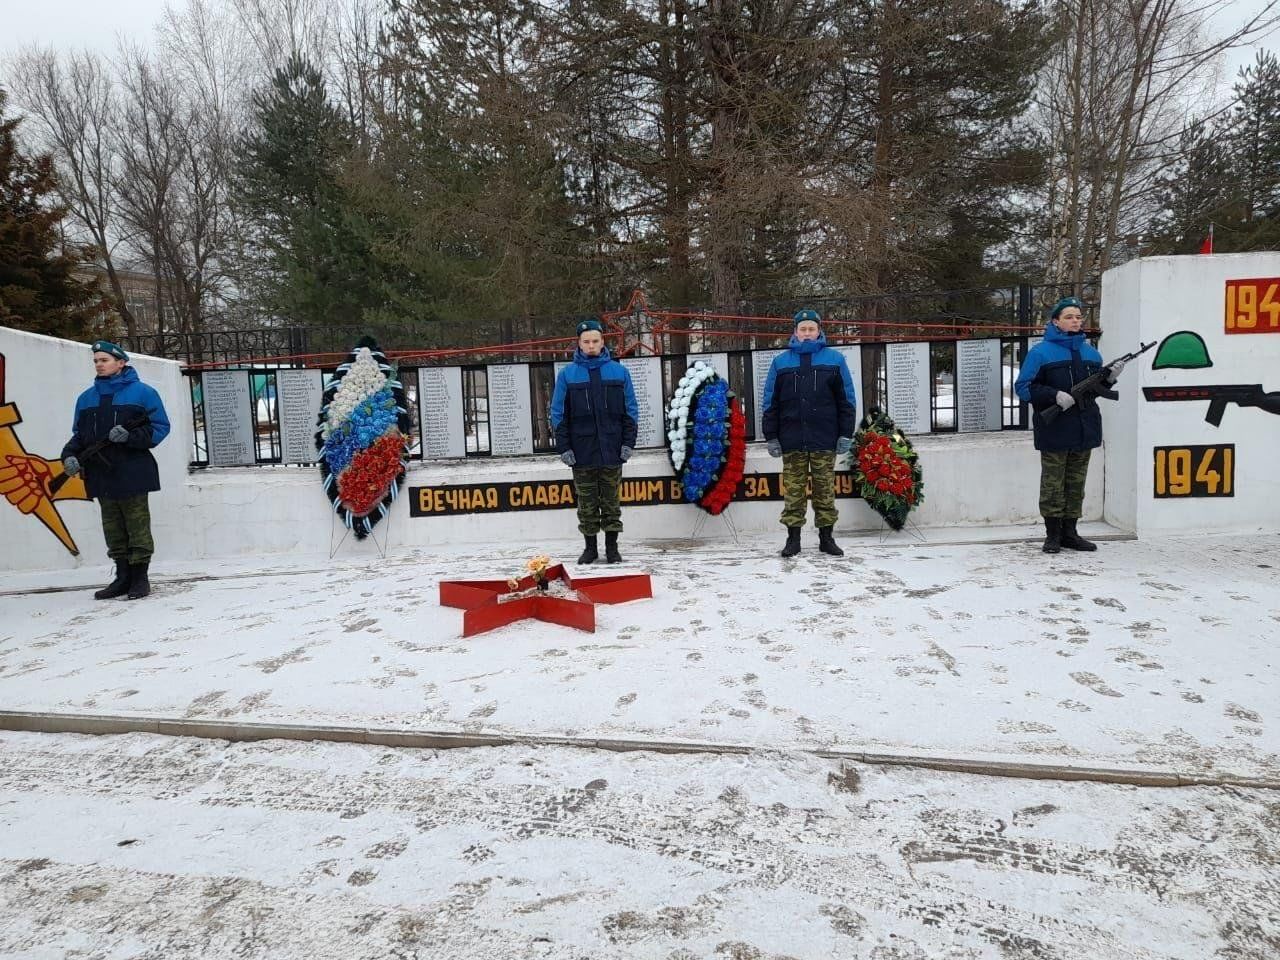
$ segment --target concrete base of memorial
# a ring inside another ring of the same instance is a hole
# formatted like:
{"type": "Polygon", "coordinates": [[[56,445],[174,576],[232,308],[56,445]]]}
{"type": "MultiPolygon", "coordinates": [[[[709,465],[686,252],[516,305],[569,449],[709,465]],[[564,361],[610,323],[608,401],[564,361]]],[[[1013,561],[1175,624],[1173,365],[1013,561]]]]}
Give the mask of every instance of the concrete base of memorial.
{"type": "MultiPolygon", "coordinates": [[[[377,553],[374,540],[390,549],[504,541],[516,530],[526,543],[577,536],[576,509],[563,504],[573,491],[570,471],[554,456],[513,460],[484,459],[413,465],[390,517],[362,544],[348,536],[342,552],[377,553]]],[[[198,472],[188,480],[188,502],[174,532],[185,532],[172,551],[176,558],[292,553],[327,555],[347,531],[330,520],[316,470],[295,468],[245,468],[198,472]]],[[[916,442],[925,470],[926,501],[912,516],[919,527],[999,526],[1036,521],[1039,462],[1027,433],[919,438],[916,442]]],[[[746,471],[764,476],[754,484],[762,499],[733,503],[725,517],[712,517],[691,504],[652,505],[654,498],[670,498],[671,471],[664,451],[639,451],[623,469],[624,522],[628,538],[732,542],[734,532],[753,541],[781,536],[781,499],[763,499],[778,494],[776,475],[781,465],[758,444],[751,446],[746,471]]],[[[838,531],[890,532],[882,520],[860,500],[840,496],[838,531]]],[[[1097,470],[1091,472],[1085,507],[1086,520],[1101,517],[1101,457],[1097,470]]]]}

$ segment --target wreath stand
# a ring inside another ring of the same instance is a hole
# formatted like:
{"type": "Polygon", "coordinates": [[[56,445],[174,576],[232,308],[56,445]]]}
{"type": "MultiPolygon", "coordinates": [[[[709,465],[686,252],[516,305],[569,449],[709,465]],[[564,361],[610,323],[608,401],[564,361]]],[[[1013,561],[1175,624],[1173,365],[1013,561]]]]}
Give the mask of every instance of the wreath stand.
{"type": "Polygon", "coordinates": [[[909,517],[900,531],[895,531],[886,526],[881,532],[879,541],[880,545],[884,545],[892,534],[899,533],[905,533],[913,540],[919,543],[928,543],[927,538],[915,522],[914,520],[909,517]]]}
{"type": "MultiPolygon", "coordinates": [[[[336,512],[331,512],[331,526],[329,559],[332,560],[353,532],[345,523],[336,512]],[[341,537],[336,539],[336,531],[340,527],[342,531],[341,537]]],[[[371,540],[381,559],[386,559],[389,542],[389,534],[392,517],[389,509],[388,514],[380,524],[374,526],[367,539],[371,540]],[[384,531],[381,544],[378,541],[376,531],[380,526],[384,531]]]]}
{"type": "MultiPolygon", "coordinates": [[[[731,502],[718,516],[724,523],[736,546],[742,546],[737,529],[729,514],[732,506],[731,502]]],[[[696,539],[704,526],[712,515],[697,506],[698,515],[690,533],[690,539],[696,539]]]]}

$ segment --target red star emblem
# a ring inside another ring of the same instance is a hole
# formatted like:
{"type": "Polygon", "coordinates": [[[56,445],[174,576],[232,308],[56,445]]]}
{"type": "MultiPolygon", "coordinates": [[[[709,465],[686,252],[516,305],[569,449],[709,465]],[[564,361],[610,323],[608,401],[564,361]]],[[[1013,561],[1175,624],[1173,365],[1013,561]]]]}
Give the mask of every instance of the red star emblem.
{"type": "MultiPolygon", "coordinates": [[[[646,573],[595,577],[572,577],[561,563],[546,569],[546,582],[560,580],[579,595],[577,599],[537,593],[501,603],[498,598],[512,592],[506,580],[449,580],[439,582],[439,601],[441,605],[464,609],[463,636],[468,637],[527,618],[568,626],[590,632],[595,631],[595,603],[612,604],[653,597],[650,578],[646,573]]],[[[520,579],[518,590],[526,590],[536,585],[532,575],[520,579]]]]}

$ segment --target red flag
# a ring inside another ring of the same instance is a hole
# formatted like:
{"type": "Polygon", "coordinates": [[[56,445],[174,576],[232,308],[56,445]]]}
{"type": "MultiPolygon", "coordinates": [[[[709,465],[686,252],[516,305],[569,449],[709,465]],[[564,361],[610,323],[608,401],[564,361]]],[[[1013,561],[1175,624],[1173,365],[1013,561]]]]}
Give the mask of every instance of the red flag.
{"type": "Polygon", "coordinates": [[[1209,233],[1202,242],[1199,249],[1200,254],[1213,254],[1213,227],[1211,223],[1209,233]]]}

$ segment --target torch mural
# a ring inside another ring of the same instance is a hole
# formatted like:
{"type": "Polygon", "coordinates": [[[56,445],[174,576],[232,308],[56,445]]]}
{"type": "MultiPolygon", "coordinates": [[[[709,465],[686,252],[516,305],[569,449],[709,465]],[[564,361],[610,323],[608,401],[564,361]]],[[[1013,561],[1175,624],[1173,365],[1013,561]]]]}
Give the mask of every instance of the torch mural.
{"type": "Polygon", "coordinates": [[[28,453],[19,439],[16,428],[23,422],[17,404],[6,402],[5,387],[5,357],[0,353],[0,494],[24,515],[34,515],[74,556],[80,553],[56,506],[56,501],[89,499],[81,476],[67,478],[59,458],[50,459],[28,453]]]}

